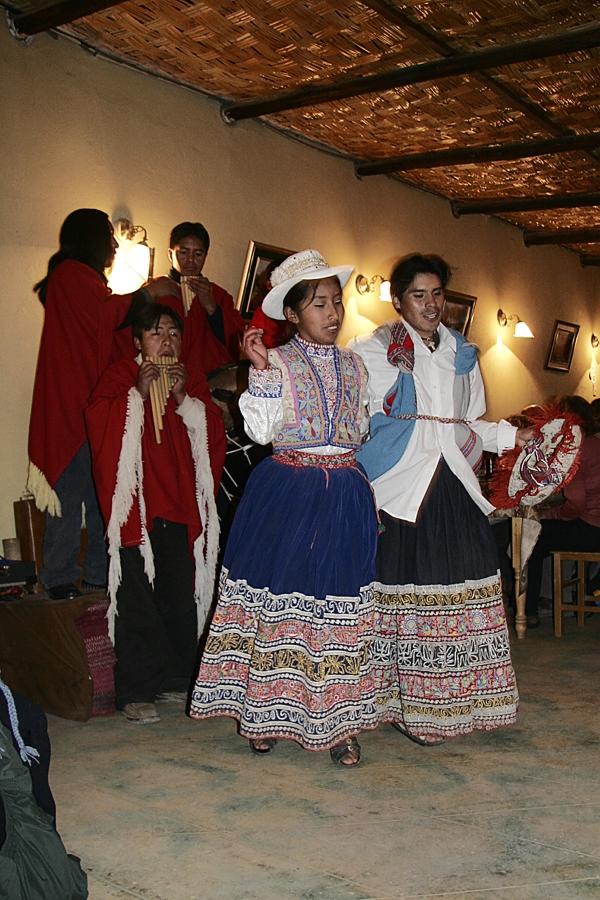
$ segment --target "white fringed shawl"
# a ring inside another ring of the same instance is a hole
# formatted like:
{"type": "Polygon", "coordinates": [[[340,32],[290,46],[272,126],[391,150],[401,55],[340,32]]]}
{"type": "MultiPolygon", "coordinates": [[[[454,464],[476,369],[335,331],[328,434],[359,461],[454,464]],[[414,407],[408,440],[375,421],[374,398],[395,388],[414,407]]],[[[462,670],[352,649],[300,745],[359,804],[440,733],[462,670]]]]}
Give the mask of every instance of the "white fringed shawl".
{"type": "MultiPolygon", "coordinates": [[[[118,465],[116,482],[107,532],[109,561],[108,589],[110,603],[107,615],[110,640],[114,643],[114,618],[117,613],[116,596],[121,580],[121,563],[120,559],[121,529],[128,520],[134,502],[138,502],[142,532],[142,539],[139,549],[144,561],[144,571],[152,585],[155,577],[154,559],[147,529],[143,484],[142,436],[144,429],[144,402],[136,387],[132,387],[128,393],[125,426],[118,465]]],[[[198,636],[202,634],[212,599],[218,549],[219,525],[214,496],[214,485],[210,463],[205,405],[201,400],[186,396],[175,412],[182,418],[188,433],[195,473],[196,497],[202,528],[202,532],[194,543],[195,577],[195,596],[197,608],[198,636]]]]}

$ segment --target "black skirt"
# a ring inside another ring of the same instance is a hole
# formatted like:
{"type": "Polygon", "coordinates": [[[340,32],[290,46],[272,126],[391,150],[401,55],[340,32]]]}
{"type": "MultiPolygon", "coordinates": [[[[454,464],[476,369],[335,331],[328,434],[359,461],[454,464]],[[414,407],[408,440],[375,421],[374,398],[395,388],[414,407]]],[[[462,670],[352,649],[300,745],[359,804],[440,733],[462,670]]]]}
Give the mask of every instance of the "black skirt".
{"type": "Polygon", "coordinates": [[[452,584],[485,578],[496,573],[499,568],[498,552],[487,517],[474,503],[463,486],[445,462],[441,461],[421,506],[416,523],[410,523],[396,518],[382,511],[380,515],[383,528],[378,545],[377,580],[389,585],[420,584],[452,584]]]}

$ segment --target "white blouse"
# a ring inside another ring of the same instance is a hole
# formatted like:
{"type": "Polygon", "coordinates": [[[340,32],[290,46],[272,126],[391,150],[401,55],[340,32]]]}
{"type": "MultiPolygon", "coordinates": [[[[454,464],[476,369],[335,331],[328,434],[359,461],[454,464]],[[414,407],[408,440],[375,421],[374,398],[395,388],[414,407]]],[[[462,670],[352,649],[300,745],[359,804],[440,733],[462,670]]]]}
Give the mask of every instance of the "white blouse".
{"type": "MultiPolygon", "coordinates": [[[[494,508],[482,495],[477,477],[455,442],[454,425],[436,421],[416,420],[412,434],[403,456],[396,465],[373,481],[377,506],[396,518],[415,523],[420,507],[437,467],[440,457],[444,459],[453,473],[462,483],[472,499],[484,513],[489,514],[494,508]]],[[[449,329],[439,325],[440,344],[434,352],[430,351],[413,328],[404,322],[414,344],[414,380],[419,414],[450,417],[454,408],[455,355],[456,343],[449,329]]],[[[485,422],[479,418],[485,413],[484,387],[478,363],[469,374],[470,400],[466,417],[469,427],[482,438],[484,450],[501,453],[514,447],[517,429],[504,420],[498,423],[485,422]]],[[[363,359],[369,374],[369,414],[383,412],[383,399],[397,379],[399,369],[388,362],[386,349],[380,341],[370,335],[352,340],[350,347],[363,359]]]]}

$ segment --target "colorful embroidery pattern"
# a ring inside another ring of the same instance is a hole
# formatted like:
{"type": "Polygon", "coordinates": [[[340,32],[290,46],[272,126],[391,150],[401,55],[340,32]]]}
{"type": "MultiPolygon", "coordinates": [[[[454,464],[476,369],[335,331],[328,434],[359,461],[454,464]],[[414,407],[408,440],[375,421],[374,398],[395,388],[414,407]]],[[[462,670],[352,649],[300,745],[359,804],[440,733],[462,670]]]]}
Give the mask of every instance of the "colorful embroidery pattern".
{"type": "Polygon", "coordinates": [[[211,628],[192,698],[190,714],[193,718],[227,715],[240,721],[240,734],[253,740],[266,736],[293,739],[309,750],[327,749],[359,730],[376,727],[378,712],[370,663],[373,638],[373,593],[369,588],[363,589],[358,597],[326,597],[323,601],[300,594],[272,595],[267,590],[251,588],[244,580],[232,581],[226,569],[221,575],[219,604],[211,628]]]}
{"type": "Polygon", "coordinates": [[[373,671],[378,693],[379,721],[400,721],[413,735],[426,739],[436,739],[464,734],[476,729],[486,730],[514,723],[516,716],[518,697],[498,575],[461,585],[439,586],[402,585],[390,586],[376,583],[374,593],[376,638],[373,644],[373,671]]]}
{"type": "Polygon", "coordinates": [[[283,449],[296,449],[328,445],[355,450],[362,443],[358,425],[361,417],[360,402],[364,377],[356,357],[352,352],[335,347],[312,344],[295,337],[292,341],[276,350],[290,384],[293,413],[274,440],[274,445],[283,449]]]}

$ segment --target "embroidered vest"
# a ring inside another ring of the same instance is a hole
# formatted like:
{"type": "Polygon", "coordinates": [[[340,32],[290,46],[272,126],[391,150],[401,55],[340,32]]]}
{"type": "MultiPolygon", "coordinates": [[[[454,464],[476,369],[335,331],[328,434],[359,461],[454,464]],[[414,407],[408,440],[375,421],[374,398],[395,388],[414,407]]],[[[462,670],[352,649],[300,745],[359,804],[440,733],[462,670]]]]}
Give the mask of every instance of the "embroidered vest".
{"type": "Polygon", "coordinates": [[[357,449],[363,441],[359,431],[359,422],[362,417],[361,404],[365,376],[362,364],[352,351],[332,347],[314,348],[294,339],[275,350],[282,373],[283,389],[284,424],[273,440],[273,445],[276,450],[302,449],[328,445],[346,449],[357,449]],[[331,384],[325,385],[316,365],[311,360],[311,352],[318,353],[323,352],[331,355],[331,384]],[[328,393],[336,395],[334,402],[329,410],[326,398],[328,393]]]}

